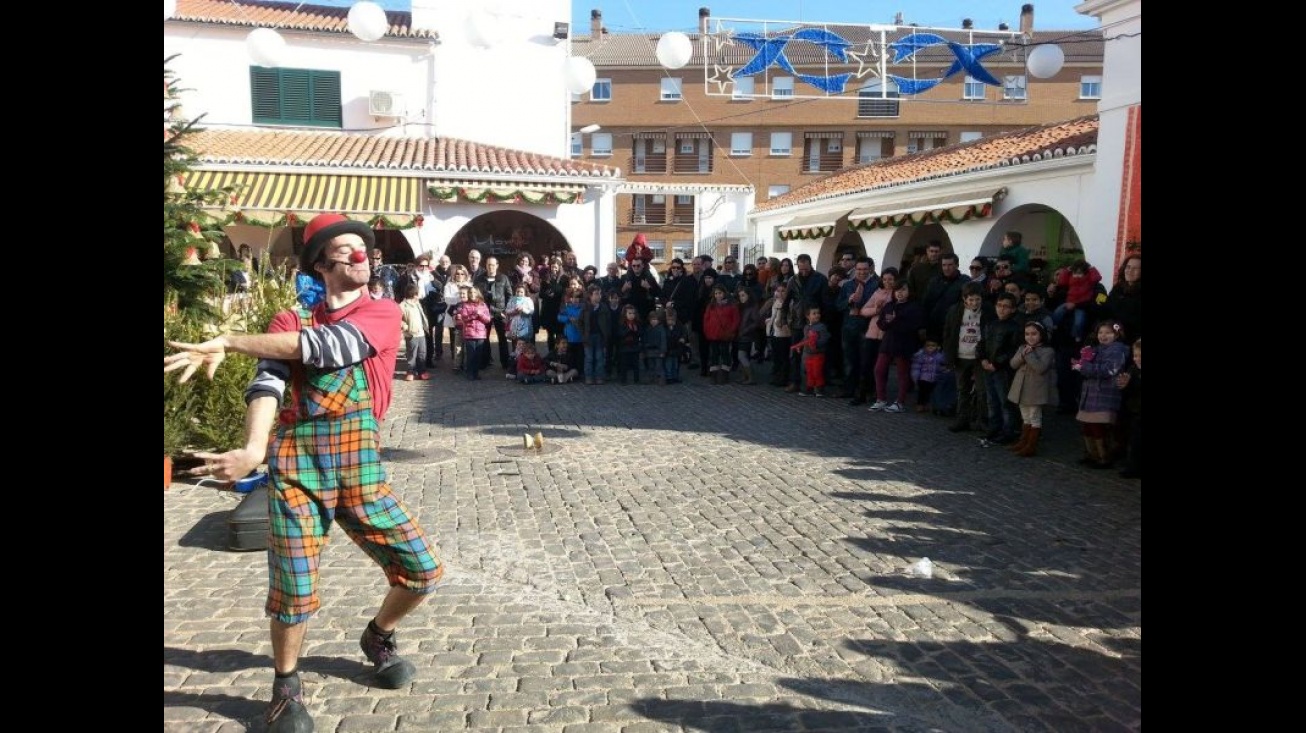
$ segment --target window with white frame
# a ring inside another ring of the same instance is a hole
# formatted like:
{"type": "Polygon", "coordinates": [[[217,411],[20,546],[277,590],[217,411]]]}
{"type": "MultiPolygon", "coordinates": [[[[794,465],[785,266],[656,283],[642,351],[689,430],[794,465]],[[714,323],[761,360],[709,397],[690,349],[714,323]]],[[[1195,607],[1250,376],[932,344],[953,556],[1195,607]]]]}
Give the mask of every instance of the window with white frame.
{"type": "Polygon", "coordinates": [[[773,185],[768,185],[767,198],[771,199],[789,192],[791,190],[791,186],[786,184],[777,184],[773,185]]]}
{"type": "Polygon", "coordinates": [[[654,261],[661,261],[665,259],[666,240],[647,239],[646,243],[652,253],[654,261]]]}
{"type": "Polygon", "coordinates": [[[739,100],[749,100],[754,93],[754,78],[750,76],[735,78],[732,93],[732,99],[739,100]]]}
{"type": "Polygon", "coordinates": [[[1023,75],[1004,76],[1003,91],[1004,99],[1013,100],[1024,100],[1027,98],[1026,93],[1026,77],[1023,75]]]}
{"type": "Polygon", "coordinates": [[[842,138],[832,137],[826,139],[826,153],[837,153],[842,152],[842,138]]]}
{"type": "Polygon", "coordinates": [[[963,85],[963,100],[981,100],[985,99],[985,84],[971,76],[966,75],[963,85]]]}
{"type": "Polygon", "coordinates": [[[682,78],[671,78],[663,77],[660,81],[660,101],[678,101],[682,99],[682,78]]]}
{"type": "Polygon", "coordinates": [[[857,114],[858,118],[875,117],[897,117],[900,113],[899,91],[896,83],[892,81],[885,83],[875,79],[858,90],[858,103],[857,114]]]}
{"type": "Polygon", "coordinates": [[[927,133],[922,135],[909,135],[907,149],[907,153],[911,154],[946,146],[946,135],[941,136],[927,133]]]}
{"type": "Polygon", "coordinates": [[[665,207],[666,201],[666,194],[654,194],[650,196],[652,204],[665,207]]]}
{"type": "Polygon", "coordinates": [[[777,156],[787,156],[791,155],[792,149],[792,132],[772,132],[770,135],[770,155],[777,156]]]}
{"type": "Polygon", "coordinates": [[[771,78],[771,96],[773,99],[792,98],[794,94],[794,77],[785,76],[771,78]]]}
{"type": "Polygon", "coordinates": [[[576,132],[571,134],[571,154],[574,158],[583,155],[583,137],[582,133],[576,132]]]}
{"type": "Polygon", "coordinates": [[[594,133],[591,137],[591,156],[612,156],[612,133],[594,133]]]}
{"type": "Polygon", "coordinates": [[[609,78],[600,78],[595,80],[595,82],[592,87],[590,95],[591,101],[600,102],[612,101],[612,80],[609,78]]]}
{"type": "Polygon", "coordinates": [[[892,143],[892,138],[875,137],[863,137],[859,136],[857,140],[858,150],[858,163],[863,164],[879,160],[885,157],[884,152],[886,141],[891,147],[892,143]]]}
{"type": "Polygon", "coordinates": [[[672,257],[687,260],[692,256],[693,246],[692,241],[672,241],[672,257]]]}
{"type": "Polygon", "coordinates": [[[961,131],[959,137],[959,141],[963,143],[981,139],[983,136],[982,132],[978,131],[961,131]]]}
{"type": "Polygon", "coordinates": [[[1080,99],[1100,99],[1102,90],[1102,77],[1099,75],[1083,75],[1080,80],[1080,99]]]}
{"type": "Polygon", "coordinates": [[[692,155],[696,153],[697,148],[695,144],[695,140],[691,138],[686,138],[678,140],[678,153],[684,155],[692,155]]]}
{"type": "Polygon", "coordinates": [[[674,203],[678,206],[693,205],[693,194],[682,194],[680,195],[675,195],[674,203]]]}
{"type": "Polygon", "coordinates": [[[751,156],[752,150],[752,140],[753,136],[752,132],[733,132],[731,135],[731,143],[730,156],[751,156]]]}

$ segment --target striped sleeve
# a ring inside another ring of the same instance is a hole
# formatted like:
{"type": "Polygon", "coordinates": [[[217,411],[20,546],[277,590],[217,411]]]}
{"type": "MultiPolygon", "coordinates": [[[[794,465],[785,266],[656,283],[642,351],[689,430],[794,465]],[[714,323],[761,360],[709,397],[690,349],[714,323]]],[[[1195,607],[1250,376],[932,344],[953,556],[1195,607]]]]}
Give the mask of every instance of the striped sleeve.
{"type": "Polygon", "coordinates": [[[280,403],[283,398],[290,375],[289,365],[283,361],[264,359],[257,363],[255,376],[245,390],[244,398],[246,405],[261,396],[272,396],[280,403]]]}
{"type": "Polygon", "coordinates": [[[337,369],[359,363],[374,354],[374,350],[357,327],[345,320],[336,324],[300,330],[301,358],[304,364],[324,369],[337,369]]]}

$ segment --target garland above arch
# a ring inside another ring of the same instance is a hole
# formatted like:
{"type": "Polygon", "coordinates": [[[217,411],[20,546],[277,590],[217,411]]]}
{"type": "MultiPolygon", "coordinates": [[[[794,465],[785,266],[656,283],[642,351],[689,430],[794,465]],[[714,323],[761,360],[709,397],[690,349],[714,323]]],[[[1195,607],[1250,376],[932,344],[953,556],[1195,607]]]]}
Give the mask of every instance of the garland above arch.
{"type": "Polygon", "coordinates": [[[484,183],[466,182],[433,182],[428,185],[427,191],[435,201],[445,203],[471,202],[478,203],[522,203],[542,205],[584,203],[584,186],[576,185],[539,185],[495,186],[484,183]]]}

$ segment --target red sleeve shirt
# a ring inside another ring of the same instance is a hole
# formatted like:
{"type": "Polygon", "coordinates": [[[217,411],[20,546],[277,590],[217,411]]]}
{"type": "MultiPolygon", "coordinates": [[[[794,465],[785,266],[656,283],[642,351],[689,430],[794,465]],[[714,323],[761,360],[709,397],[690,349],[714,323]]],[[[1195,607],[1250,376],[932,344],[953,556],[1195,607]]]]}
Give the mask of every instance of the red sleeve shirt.
{"type": "MultiPolygon", "coordinates": [[[[399,345],[402,339],[400,328],[401,312],[397,303],[389,298],[373,299],[364,294],[352,303],[335,311],[329,311],[324,301],[312,309],[313,326],[324,326],[346,321],[358,328],[375,353],[362,362],[373,404],[372,409],[378,421],[383,419],[388,409],[392,394],[392,382],[399,345]]],[[[283,311],[275,316],[268,329],[269,333],[300,330],[299,317],[294,311],[283,311]]],[[[301,363],[295,363],[292,372],[297,383],[303,379],[303,367],[301,363]]]]}

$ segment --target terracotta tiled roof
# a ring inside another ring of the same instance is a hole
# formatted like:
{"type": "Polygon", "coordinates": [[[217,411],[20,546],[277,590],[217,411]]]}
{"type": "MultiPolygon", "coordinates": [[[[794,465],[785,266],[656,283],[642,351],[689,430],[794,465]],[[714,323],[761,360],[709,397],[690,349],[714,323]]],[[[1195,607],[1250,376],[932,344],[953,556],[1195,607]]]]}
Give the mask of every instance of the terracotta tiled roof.
{"type": "MultiPolygon", "coordinates": [[[[347,22],[349,7],[330,7],[290,2],[252,2],[237,0],[179,0],[172,20],[197,23],[335,33],[349,33],[347,22]]],[[[429,30],[412,28],[411,12],[386,11],[390,26],[386,34],[388,38],[431,38],[438,35],[429,30]]]]}
{"type": "Polygon", "coordinates": [[[189,145],[199,156],[200,164],[235,164],[255,166],[301,166],[305,168],[330,168],[407,171],[460,175],[481,174],[563,177],[568,178],[615,178],[619,169],[599,164],[563,159],[456,139],[396,137],[325,131],[205,129],[192,134],[189,145]]]}
{"type": "Polygon", "coordinates": [[[1096,152],[1099,124],[1098,116],[1094,114],[1070,120],[1001,134],[909,155],[895,157],[847,168],[759,204],[753,212],[761,212],[850,194],[882,189],[923,180],[945,178],[987,169],[1020,165],[1053,157],[1081,155],[1096,152]]]}
{"type": "MultiPolygon", "coordinates": [[[[649,34],[607,34],[601,40],[590,37],[574,37],[572,41],[572,56],[585,56],[598,68],[610,67],[661,68],[656,56],[656,46],[661,33],[649,34]]],[[[1101,64],[1103,60],[1103,43],[1100,31],[1035,31],[1032,43],[1060,42],[1067,63],[1101,64]]],[[[859,66],[856,62],[841,64],[826,55],[820,46],[800,41],[786,46],[785,55],[796,66],[823,66],[829,61],[830,73],[850,69],[855,72],[859,66]]],[[[736,41],[717,49],[714,44],[709,44],[713,62],[725,66],[742,66],[755,54],[747,45],[736,41]]],[[[852,51],[872,38],[867,26],[830,25],[826,27],[852,44],[852,51]]],[[[945,46],[922,49],[916,56],[919,61],[928,64],[951,64],[955,57],[945,46]]],[[[695,51],[682,73],[703,69],[703,46],[700,33],[688,34],[695,51]]],[[[962,33],[942,32],[940,36],[965,43],[969,42],[962,33]]],[[[891,42],[908,34],[908,28],[888,35],[891,42]]],[[[976,37],[975,42],[995,42],[995,35],[976,37]]],[[[1017,63],[1006,54],[990,57],[990,61],[1002,58],[1011,63],[1017,63]]],[[[758,33],[760,26],[747,29],[758,33]]],[[[772,33],[784,32],[778,26],[772,33]]]]}

